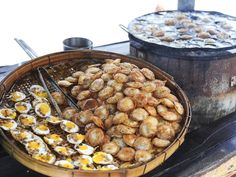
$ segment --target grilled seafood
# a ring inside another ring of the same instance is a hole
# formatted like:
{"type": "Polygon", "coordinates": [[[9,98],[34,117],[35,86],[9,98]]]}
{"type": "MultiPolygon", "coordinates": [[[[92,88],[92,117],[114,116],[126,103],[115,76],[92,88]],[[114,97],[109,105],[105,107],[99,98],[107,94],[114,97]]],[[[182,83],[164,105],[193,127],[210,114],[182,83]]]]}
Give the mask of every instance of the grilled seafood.
{"type": "Polygon", "coordinates": [[[122,148],[118,153],[117,156],[121,161],[132,161],[134,158],[135,154],[135,150],[133,148],[127,147],[122,148]]]}
{"type": "MultiPolygon", "coordinates": [[[[26,150],[32,157],[41,161],[67,168],[72,168],[86,170],[110,170],[142,164],[154,158],[157,153],[162,151],[172,143],[177,133],[181,131],[182,127],[182,121],[185,111],[183,106],[176,96],[166,85],[166,81],[158,80],[149,68],[145,68],[139,69],[136,65],[125,62],[121,62],[121,59],[114,60],[108,59],[106,63],[102,64],[85,65],[70,76],[65,78],[61,78],[60,85],[65,92],[71,94],[77,102],[80,109],[76,109],[67,103],[64,96],[59,92],[51,92],[52,95],[62,110],[62,118],[57,115],[47,98],[43,87],[36,85],[31,89],[31,96],[23,96],[25,103],[33,97],[35,98],[33,106],[35,110],[31,110],[26,114],[19,115],[19,109],[17,112],[13,109],[4,107],[0,109],[0,127],[5,131],[9,131],[14,139],[25,146],[26,150]],[[42,135],[43,139],[36,135],[34,134],[42,135]],[[19,120],[16,123],[13,119],[19,120]]],[[[13,104],[20,104],[22,100],[13,98],[11,95],[9,98],[13,104]]]]}
{"type": "Polygon", "coordinates": [[[234,17],[228,16],[223,14],[210,12],[187,12],[168,11],[164,12],[161,12],[144,15],[133,20],[129,23],[128,29],[133,36],[141,40],[147,42],[174,48],[211,48],[215,49],[236,46],[236,42],[235,38],[230,38],[230,36],[234,36],[236,29],[236,21],[234,17]],[[209,39],[214,39],[214,43],[210,44],[203,41],[209,39]],[[228,42],[224,43],[226,39],[228,42]]]}
{"type": "Polygon", "coordinates": [[[62,93],[58,92],[52,92],[51,95],[57,103],[58,105],[62,105],[66,103],[65,97],[62,93]]]}

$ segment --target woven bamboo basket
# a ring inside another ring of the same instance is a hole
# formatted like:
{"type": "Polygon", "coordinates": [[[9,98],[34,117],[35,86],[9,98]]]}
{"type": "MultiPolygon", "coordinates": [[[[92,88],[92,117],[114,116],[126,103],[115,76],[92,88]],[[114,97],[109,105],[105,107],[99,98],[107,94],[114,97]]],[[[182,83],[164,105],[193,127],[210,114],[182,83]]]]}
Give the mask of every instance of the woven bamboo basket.
{"type": "Polygon", "coordinates": [[[62,52],[46,55],[30,61],[22,65],[13,71],[1,82],[0,89],[1,107],[6,104],[7,96],[13,89],[26,89],[35,82],[34,81],[30,74],[38,67],[43,67],[49,70],[54,69],[54,76],[52,73],[52,78],[63,76],[65,68],[66,69],[73,73],[73,67],[83,65],[83,61],[90,62],[90,61],[97,62],[101,62],[105,59],[114,59],[119,58],[124,62],[129,62],[134,64],[141,68],[145,67],[152,70],[158,79],[167,80],[166,84],[177,97],[183,105],[185,110],[185,114],[182,123],[182,130],[178,134],[172,144],[155,156],[153,160],[141,165],[126,169],[121,169],[109,171],[93,171],[75,170],[67,169],[44,163],[34,159],[26,153],[25,149],[17,142],[12,138],[10,134],[0,129],[1,139],[0,137],[1,143],[5,150],[15,159],[28,168],[48,176],[63,177],[90,177],[94,176],[99,177],[129,177],[142,175],[152,170],[161,164],[173,154],[180,146],[184,142],[184,138],[189,126],[191,118],[191,110],[189,101],[182,89],[177,85],[173,78],[158,68],[142,60],[135,58],[113,53],[93,50],[83,50],[77,51],[62,52]]]}

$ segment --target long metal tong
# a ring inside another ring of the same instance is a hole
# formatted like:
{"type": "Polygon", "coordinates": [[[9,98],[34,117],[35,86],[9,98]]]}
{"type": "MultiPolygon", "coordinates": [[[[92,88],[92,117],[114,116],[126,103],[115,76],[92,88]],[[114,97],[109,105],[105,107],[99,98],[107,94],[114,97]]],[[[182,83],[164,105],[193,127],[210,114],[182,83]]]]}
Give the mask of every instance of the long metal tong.
{"type": "MultiPolygon", "coordinates": [[[[57,103],[54,99],[50,93],[45,81],[41,72],[40,68],[38,68],[36,69],[41,83],[43,86],[43,87],[46,91],[49,97],[50,101],[56,110],[56,111],[60,117],[62,117],[62,113],[60,108],[57,103]]],[[[38,56],[35,51],[22,40],[20,39],[15,38],[15,40],[20,46],[27,54],[32,60],[38,57],[38,56]]],[[[60,90],[61,92],[61,89],[60,90]]],[[[64,95],[64,92],[63,93],[64,95]]]]}

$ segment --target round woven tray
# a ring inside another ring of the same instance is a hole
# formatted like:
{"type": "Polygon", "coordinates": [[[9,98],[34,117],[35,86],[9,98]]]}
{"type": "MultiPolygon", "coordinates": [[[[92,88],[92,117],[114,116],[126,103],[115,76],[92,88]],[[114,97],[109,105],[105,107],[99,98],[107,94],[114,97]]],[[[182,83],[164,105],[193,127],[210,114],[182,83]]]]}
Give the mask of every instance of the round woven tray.
{"type": "Polygon", "coordinates": [[[26,91],[31,85],[37,83],[31,73],[38,67],[43,67],[48,70],[51,75],[55,80],[60,79],[63,75],[71,73],[84,63],[94,63],[101,62],[105,59],[113,59],[120,58],[124,62],[129,62],[134,64],[141,68],[145,67],[151,69],[159,80],[167,80],[166,84],[177,97],[184,107],[185,111],[182,122],[182,129],[170,146],[169,146],[161,152],[157,154],[154,159],[142,165],[126,169],[121,169],[109,171],[90,171],[66,169],[38,161],[29,156],[21,145],[12,138],[10,134],[0,129],[1,139],[0,137],[1,143],[5,150],[14,158],[22,164],[31,169],[45,175],[59,177],[84,177],[88,176],[105,177],[116,177],[120,176],[124,177],[139,176],[145,174],[158,166],[171,156],[180,146],[184,142],[184,138],[190,123],[191,117],[191,108],[188,99],[183,91],[170,76],[158,68],[142,60],[135,58],[113,53],[93,50],[83,50],[79,51],[72,51],[55,53],[43,56],[28,62],[19,67],[8,75],[0,84],[0,99],[1,97],[0,107],[6,105],[8,100],[8,95],[14,90],[26,91]]]}

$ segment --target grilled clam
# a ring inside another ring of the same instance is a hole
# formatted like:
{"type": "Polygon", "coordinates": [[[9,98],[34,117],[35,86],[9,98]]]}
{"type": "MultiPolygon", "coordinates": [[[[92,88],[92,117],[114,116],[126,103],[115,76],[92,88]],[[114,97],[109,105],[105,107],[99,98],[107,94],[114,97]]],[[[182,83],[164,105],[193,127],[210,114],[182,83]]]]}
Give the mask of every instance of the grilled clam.
{"type": "Polygon", "coordinates": [[[16,92],[12,92],[10,96],[10,99],[15,102],[21,101],[25,99],[26,97],[26,96],[23,92],[15,91],[16,92]]]}

